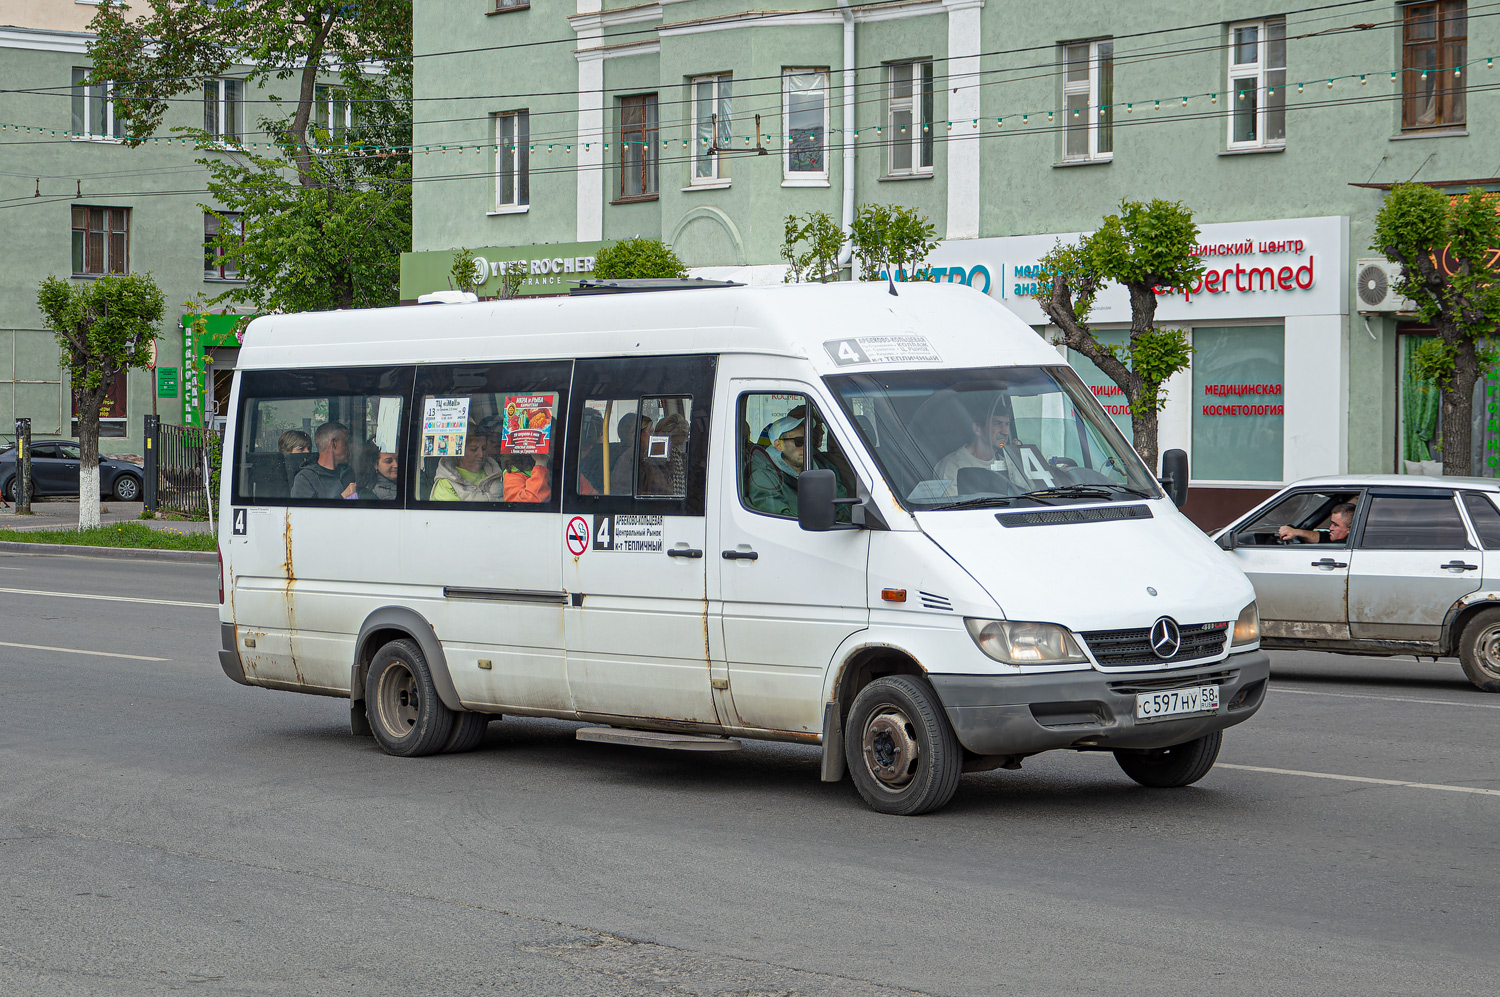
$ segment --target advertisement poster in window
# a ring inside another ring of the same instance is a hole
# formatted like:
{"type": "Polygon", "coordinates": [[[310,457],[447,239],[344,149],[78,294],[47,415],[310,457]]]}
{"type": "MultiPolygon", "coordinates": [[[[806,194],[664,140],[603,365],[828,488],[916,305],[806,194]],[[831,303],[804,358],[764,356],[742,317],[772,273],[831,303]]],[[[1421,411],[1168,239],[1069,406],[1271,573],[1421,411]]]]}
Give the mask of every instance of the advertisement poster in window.
{"type": "Polygon", "coordinates": [[[467,433],[470,397],[429,397],[426,400],[423,416],[422,453],[424,457],[463,456],[465,437],[467,433]]]}
{"type": "Polygon", "coordinates": [[[549,454],[553,420],[552,415],[556,401],[556,394],[543,394],[506,396],[504,403],[504,420],[500,448],[501,454],[519,454],[540,455],[549,454]]]}

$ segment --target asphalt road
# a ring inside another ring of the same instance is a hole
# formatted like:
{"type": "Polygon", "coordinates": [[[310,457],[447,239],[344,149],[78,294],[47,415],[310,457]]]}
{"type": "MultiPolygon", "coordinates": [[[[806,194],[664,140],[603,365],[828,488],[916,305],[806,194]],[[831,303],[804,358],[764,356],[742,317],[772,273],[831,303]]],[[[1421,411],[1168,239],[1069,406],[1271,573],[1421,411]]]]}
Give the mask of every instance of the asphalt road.
{"type": "Polygon", "coordinates": [[[1500,869],[1500,699],[1469,688],[1456,663],[1275,655],[1272,693],[1258,716],[1228,734],[1219,765],[1195,788],[1153,791],[1132,784],[1106,755],[1054,754],[1027,760],[1023,771],[966,775],[952,806],[932,816],[902,820],[867,811],[850,785],[820,784],[815,749],[753,743],[734,755],[693,755],[576,742],[571,723],[509,719],[493,725],[477,753],[402,761],[349,734],[345,701],[249,689],[230,683],[218,669],[214,567],[0,553],[0,994],[458,994],[844,995],[849,994],[1494,994],[1500,869]]]}

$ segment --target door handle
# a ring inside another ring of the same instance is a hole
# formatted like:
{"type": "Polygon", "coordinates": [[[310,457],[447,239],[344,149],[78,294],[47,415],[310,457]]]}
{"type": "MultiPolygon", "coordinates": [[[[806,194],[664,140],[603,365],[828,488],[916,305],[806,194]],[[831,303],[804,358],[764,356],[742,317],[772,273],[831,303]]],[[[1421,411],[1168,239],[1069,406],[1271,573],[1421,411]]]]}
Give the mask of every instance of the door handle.
{"type": "Polygon", "coordinates": [[[1318,561],[1311,562],[1311,566],[1322,568],[1344,568],[1348,567],[1347,562],[1338,562],[1331,558],[1325,557],[1318,561]]]}
{"type": "Polygon", "coordinates": [[[1456,559],[1440,566],[1440,569],[1448,569],[1477,570],[1478,566],[1473,564],[1469,564],[1456,559]]]}
{"type": "Polygon", "coordinates": [[[753,561],[758,559],[758,553],[754,551],[725,550],[721,552],[724,560],[749,560],[753,561]]]}
{"type": "Polygon", "coordinates": [[[672,548],[667,551],[668,557],[682,557],[695,559],[702,558],[703,552],[697,549],[683,548],[672,548]]]}

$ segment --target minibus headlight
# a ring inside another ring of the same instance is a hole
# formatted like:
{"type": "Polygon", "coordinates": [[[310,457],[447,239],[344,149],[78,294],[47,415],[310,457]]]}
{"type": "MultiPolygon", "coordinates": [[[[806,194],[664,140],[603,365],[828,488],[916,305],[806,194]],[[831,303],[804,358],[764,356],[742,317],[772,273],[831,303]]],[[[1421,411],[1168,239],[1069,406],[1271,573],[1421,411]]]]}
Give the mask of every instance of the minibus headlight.
{"type": "Polygon", "coordinates": [[[1067,629],[1050,623],[965,619],[966,626],[976,644],[990,658],[1013,665],[1048,665],[1081,663],[1087,660],[1077,643],[1067,629]]]}
{"type": "Polygon", "coordinates": [[[1257,643],[1260,639],[1260,630],[1257,603],[1253,601],[1241,611],[1235,624],[1231,641],[1231,646],[1247,645],[1257,643]]]}

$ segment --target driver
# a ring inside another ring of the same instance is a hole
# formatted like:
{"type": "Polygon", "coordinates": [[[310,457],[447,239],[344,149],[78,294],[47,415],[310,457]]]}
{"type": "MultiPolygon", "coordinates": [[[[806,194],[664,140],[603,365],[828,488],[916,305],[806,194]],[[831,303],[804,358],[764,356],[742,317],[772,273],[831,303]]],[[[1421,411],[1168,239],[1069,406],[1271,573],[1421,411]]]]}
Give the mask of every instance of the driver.
{"type": "Polygon", "coordinates": [[[1018,441],[1013,437],[1012,416],[998,399],[982,416],[971,423],[972,440],[938,461],[933,472],[934,478],[950,480],[950,485],[946,495],[957,495],[957,480],[959,469],[966,467],[983,468],[997,473],[1023,492],[1033,487],[1028,481],[1024,473],[1018,441]]]}
{"type": "Polygon", "coordinates": [[[1289,525],[1279,526],[1278,535],[1282,541],[1299,541],[1309,543],[1332,543],[1341,544],[1347,541],[1356,509],[1355,503],[1345,502],[1334,506],[1330,513],[1330,526],[1326,529],[1308,530],[1295,528],[1289,525]]]}

